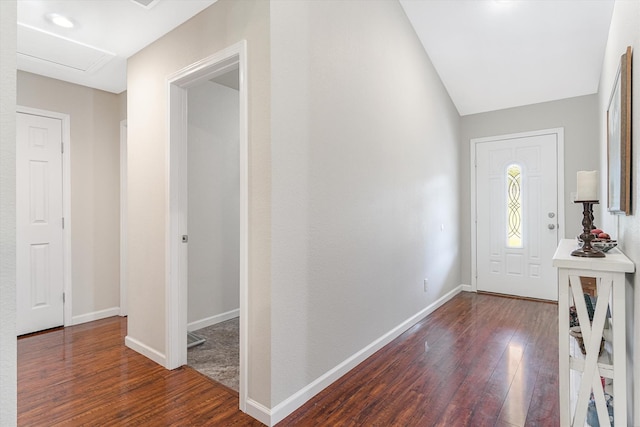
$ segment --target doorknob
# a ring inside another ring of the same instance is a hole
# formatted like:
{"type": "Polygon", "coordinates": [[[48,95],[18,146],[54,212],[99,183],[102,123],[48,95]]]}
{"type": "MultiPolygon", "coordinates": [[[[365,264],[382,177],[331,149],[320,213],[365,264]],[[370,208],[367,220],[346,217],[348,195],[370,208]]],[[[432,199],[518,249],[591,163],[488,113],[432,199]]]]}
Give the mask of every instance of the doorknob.
{"type": "Polygon", "coordinates": [[[555,229],[556,225],[555,227],[555,224],[548,224],[548,228],[551,230],[555,229]]]}

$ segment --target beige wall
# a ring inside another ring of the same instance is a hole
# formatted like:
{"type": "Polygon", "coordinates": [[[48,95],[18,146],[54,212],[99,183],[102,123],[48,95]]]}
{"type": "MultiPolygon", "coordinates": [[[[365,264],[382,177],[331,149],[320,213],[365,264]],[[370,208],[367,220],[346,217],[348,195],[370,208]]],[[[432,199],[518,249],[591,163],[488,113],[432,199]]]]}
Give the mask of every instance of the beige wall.
{"type": "MultiPolygon", "coordinates": [[[[636,264],[636,273],[627,275],[627,356],[630,381],[628,394],[630,399],[628,403],[629,412],[628,425],[640,426],[640,272],[640,199],[639,195],[640,189],[640,2],[632,0],[618,0],[615,4],[599,87],[598,98],[598,111],[600,168],[605,172],[607,163],[606,113],[612,88],[620,62],[620,56],[626,51],[627,45],[633,48],[632,95],[632,147],[633,152],[632,165],[632,214],[628,216],[602,213],[604,228],[618,238],[620,248],[636,264]]],[[[601,194],[606,194],[606,173],[601,180],[601,194]]]]}
{"type": "Polygon", "coordinates": [[[16,263],[15,197],[16,173],[16,133],[15,129],[16,117],[16,30],[17,4],[15,0],[0,1],[0,208],[0,403],[0,425],[9,427],[17,424],[17,407],[16,368],[17,370],[15,317],[16,263]]]}
{"type": "Polygon", "coordinates": [[[272,404],[290,406],[287,399],[310,392],[310,384],[319,379],[324,382],[331,371],[459,285],[459,200],[458,196],[459,116],[398,1],[345,1],[341,2],[282,0],[271,3],[272,76],[272,394],[272,404]],[[429,278],[428,292],[423,291],[423,278],[429,278]]]}
{"type": "Polygon", "coordinates": [[[129,313],[128,336],[162,355],[166,354],[166,320],[165,316],[166,258],[165,252],[167,211],[167,118],[168,110],[167,77],[187,66],[245,39],[248,45],[249,127],[249,316],[248,323],[250,346],[249,350],[248,398],[270,407],[270,268],[269,264],[270,184],[270,144],[269,102],[270,84],[269,1],[221,0],[132,57],[128,62],[128,217],[129,313]]]}
{"type": "Polygon", "coordinates": [[[119,119],[122,120],[126,120],[127,118],[127,92],[125,91],[117,95],[118,99],[119,106],[118,109],[120,113],[119,119]]]}
{"type": "Polygon", "coordinates": [[[120,104],[118,95],[20,71],[17,80],[17,105],[67,114],[70,116],[71,146],[71,217],[72,293],[73,323],[91,319],[93,313],[119,307],[119,149],[120,139],[119,132],[120,104]]]}
{"type": "MultiPolygon", "coordinates": [[[[470,153],[470,139],[477,138],[564,127],[564,178],[565,182],[564,201],[566,226],[560,225],[560,235],[564,237],[574,237],[581,228],[581,208],[573,203],[571,193],[576,191],[576,174],[578,170],[597,170],[599,165],[598,148],[597,95],[590,95],[561,100],[465,116],[461,118],[460,194],[462,209],[460,229],[462,253],[461,264],[461,283],[471,284],[471,260],[470,153]]],[[[596,222],[602,218],[596,215],[596,222]]]]}

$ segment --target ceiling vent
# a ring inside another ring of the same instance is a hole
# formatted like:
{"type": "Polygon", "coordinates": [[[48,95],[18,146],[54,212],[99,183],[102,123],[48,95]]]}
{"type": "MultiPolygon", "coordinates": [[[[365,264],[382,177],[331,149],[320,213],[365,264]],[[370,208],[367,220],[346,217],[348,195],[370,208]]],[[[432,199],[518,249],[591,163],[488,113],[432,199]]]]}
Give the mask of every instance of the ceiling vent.
{"type": "Polygon", "coordinates": [[[134,3],[146,9],[150,9],[156,5],[160,0],[130,0],[134,3]]]}
{"type": "Polygon", "coordinates": [[[17,30],[17,49],[18,59],[51,64],[86,73],[90,73],[100,68],[116,56],[115,54],[80,43],[24,24],[18,23],[17,30]]]}

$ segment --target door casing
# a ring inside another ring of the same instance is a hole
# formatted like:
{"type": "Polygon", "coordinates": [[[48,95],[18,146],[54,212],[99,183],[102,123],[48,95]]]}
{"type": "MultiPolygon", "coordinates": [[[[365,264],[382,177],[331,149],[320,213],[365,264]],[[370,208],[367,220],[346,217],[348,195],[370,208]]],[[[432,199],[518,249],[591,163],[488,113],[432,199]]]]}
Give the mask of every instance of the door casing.
{"type": "Polygon", "coordinates": [[[187,234],[186,212],[187,204],[187,89],[224,73],[237,67],[239,74],[239,128],[240,234],[239,309],[240,313],[239,408],[246,412],[248,385],[248,326],[249,322],[248,297],[248,136],[247,56],[246,41],[241,41],[213,55],[203,59],[180,70],[168,77],[169,111],[169,120],[168,169],[166,218],[168,218],[166,228],[166,352],[166,368],[175,369],[187,363],[187,311],[188,273],[186,244],[182,242],[182,236],[187,234]]]}
{"type": "Polygon", "coordinates": [[[553,128],[543,130],[501,135],[489,137],[477,138],[470,139],[470,178],[471,182],[470,189],[471,201],[470,205],[471,215],[471,290],[477,293],[477,216],[476,171],[476,156],[477,144],[486,142],[528,137],[551,134],[557,135],[557,193],[558,197],[557,204],[557,222],[559,225],[559,236],[564,235],[565,223],[564,192],[564,128],[553,128]]]}
{"type": "Polygon", "coordinates": [[[127,190],[128,186],[128,178],[127,169],[128,165],[127,156],[127,120],[120,121],[120,316],[127,316],[128,312],[128,287],[127,283],[128,273],[127,263],[128,255],[127,245],[128,221],[128,194],[127,190]]]}
{"type": "Polygon", "coordinates": [[[70,154],[71,150],[70,127],[70,115],[46,110],[22,106],[16,106],[16,113],[20,113],[51,118],[61,120],[63,149],[62,158],[62,169],[63,173],[62,180],[62,199],[64,223],[63,234],[63,285],[64,297],[63,322],[64,326],[69,326],[73,324],[72,317],[72,273],[71,228],[72,224],[71,217],[71,167],[70,154]]]}

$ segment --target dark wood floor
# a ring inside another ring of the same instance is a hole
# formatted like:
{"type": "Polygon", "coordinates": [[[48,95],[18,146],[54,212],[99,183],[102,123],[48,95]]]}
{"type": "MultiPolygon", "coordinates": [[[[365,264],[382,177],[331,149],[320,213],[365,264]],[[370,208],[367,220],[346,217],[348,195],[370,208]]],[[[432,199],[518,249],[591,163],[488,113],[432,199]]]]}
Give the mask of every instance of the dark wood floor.
{"type": "MultiPolygon", "coordinates": [[[[462,293],[371,357],[281,422],[279,426],[553,426],[559,425],[557,370],[557,306],[553,304],[467,293],[462,293]]],[[[262,425],[238,410],[238,395],[231,390],[215,383],[188,367],[168,371],[125,347],[126,319],[112,318],[22,338],[18,342],[18,424],[22,426],[81,425],[134,425],[157,426],[172,425],[243,426],[262,425]]]]}

